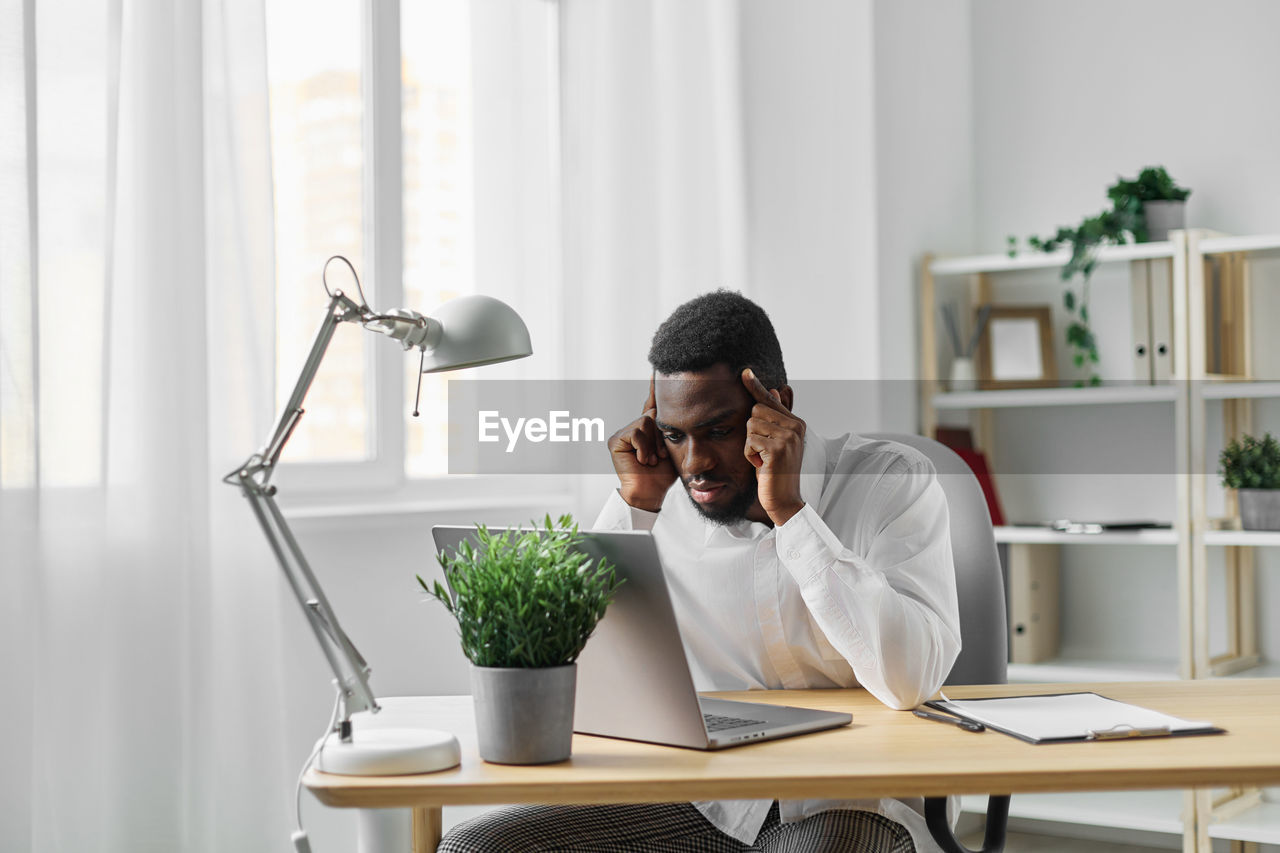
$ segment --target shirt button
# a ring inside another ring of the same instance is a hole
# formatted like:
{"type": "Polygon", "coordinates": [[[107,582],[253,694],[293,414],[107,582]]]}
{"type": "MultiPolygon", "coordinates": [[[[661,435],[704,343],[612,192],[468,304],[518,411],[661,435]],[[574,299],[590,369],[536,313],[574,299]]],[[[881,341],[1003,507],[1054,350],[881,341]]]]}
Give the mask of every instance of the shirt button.
{"type": "Polygon", "coordinates": [[[800,555],[798,551],[794,549],[790,549],[788,552],[788,557],[793,560],[799,559],[800,555]]]}

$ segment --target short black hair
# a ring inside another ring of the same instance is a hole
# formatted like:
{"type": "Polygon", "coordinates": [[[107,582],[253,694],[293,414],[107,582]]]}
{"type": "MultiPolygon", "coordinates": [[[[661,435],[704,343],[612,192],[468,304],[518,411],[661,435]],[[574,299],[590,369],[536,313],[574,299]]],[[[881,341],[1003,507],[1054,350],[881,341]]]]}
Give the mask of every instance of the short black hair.
{"type": "Polygon", "coordinates": [[[749,366],[766,388],[780,388],[787,382],[781,349],[769,317],[761,307],[739,293],[722,289],[693,298],[680,306],[660,325],[654,335],[648,357],[650,364],[660,374],[701,371],[723,362],[737,374],[749,366]]]}

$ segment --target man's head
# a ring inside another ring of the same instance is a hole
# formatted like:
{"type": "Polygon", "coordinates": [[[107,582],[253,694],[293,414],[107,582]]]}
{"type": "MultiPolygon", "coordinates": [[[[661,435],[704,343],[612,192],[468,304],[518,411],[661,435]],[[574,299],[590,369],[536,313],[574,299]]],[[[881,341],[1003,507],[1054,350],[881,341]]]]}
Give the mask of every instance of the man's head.
{"type": "Polygon", "coordinates": [[[778,341],[768,316],[759,306],[737,293],[722,290],[700,296],[677,308],[655,333],[648,358],[655,371],[656,420],[673,463],[690,498],[703,516],[717,523],[732,523],[747,518],[763,522],[768,519],[757,499],[756,470],[743,454],[747,424],[755,401],[741,381],[742,370],[750,367],[767,389],[777,389],[785,406],[791,408],[792,398],[778,341]]]}
{"type": "Polygon", "coordinates": [[[736,377],[745,368],[750,367],[766,388],[782,388],[787,381],[781,350],[772,324],[764,310],[741,294],[724,289],[693,298],[679,307],[659,327],[654,335],[648,357],[653,368],[659,375],[704,371],[718,364],[724,364],[736,377]]]}

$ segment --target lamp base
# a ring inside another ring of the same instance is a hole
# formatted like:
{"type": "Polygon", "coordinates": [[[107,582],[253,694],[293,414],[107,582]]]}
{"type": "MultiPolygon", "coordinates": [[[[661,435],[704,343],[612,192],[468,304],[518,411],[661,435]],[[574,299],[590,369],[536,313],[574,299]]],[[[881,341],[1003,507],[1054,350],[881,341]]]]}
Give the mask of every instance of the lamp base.
{"type": "Polygon", "coordinates": [[[387,776],[432,773],[458,766],[461,761],[460,745],[453,735],[443,731],[403,728],[369,728],[356,731],[351,742],[343,743],[336,732],[328,734],[315,762],[316,769],[327,773],[358,776],[387,776]]]}

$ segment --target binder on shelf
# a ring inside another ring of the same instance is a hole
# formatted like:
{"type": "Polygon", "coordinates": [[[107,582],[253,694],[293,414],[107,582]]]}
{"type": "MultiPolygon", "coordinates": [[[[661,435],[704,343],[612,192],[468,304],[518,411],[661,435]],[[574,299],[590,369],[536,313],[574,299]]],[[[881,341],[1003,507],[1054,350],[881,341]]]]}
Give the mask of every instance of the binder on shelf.
{"type": "Polygon", "coordinates": [[[1158,711],[1118,701],[1090,692],[958,700],[936,700],[925,703],[929,707],[984,726],[1033,744],[1225,733],[1208,721],[1193,721],[1171,716],[1158,711]]]}
{"type": "Polygon", "coordinates": [[[1011,663],[1030,664],[1053,659],[1059,655],[1060,635],[1059,617],[1060,607],[1060,553],[1057,545],[1012,543],[1007,546],[1007,586],[1009,617],[1009,654],[1011,663]]]}
{"type": "Polygon", "coordinates": [[[1133,365],[1133,379],[1139,383],[1156,383],[1173,379],[1173,285],[1172,264],[1169,259],[1150,259],[1130,262],[1132,335],[1131,353],[1133,365]]]}
{"type": "Polygon", "coordinates": [[[1005,520],[993,477],[989,469],[987,459],[984,453],[975,449],[953,448],[973,472],[984,494],[993,526],[1004,526],[1005,520]]]}
{"type": "Polygon", "coordinates": [[[1132,261],[1130,267],[1132,335],[1131,352],[1133,367],[1133,379],[1138,383],[1151,382],[1154,376],[1152,367],[1151,348],[1151,291],[1148,273],[1148,265],[1146,261],[1132,261]]]}
{"type": "Polygon", "coordinates": [[[1174,377],[1173,362],[1173,335],[1174,329],[1173,306],[1173,281],[1171,261],[1166,259],[1147,260],[1150,294],[1151,350],[1152,378],[1154,382],[1170,381],[1174,377]]]}

